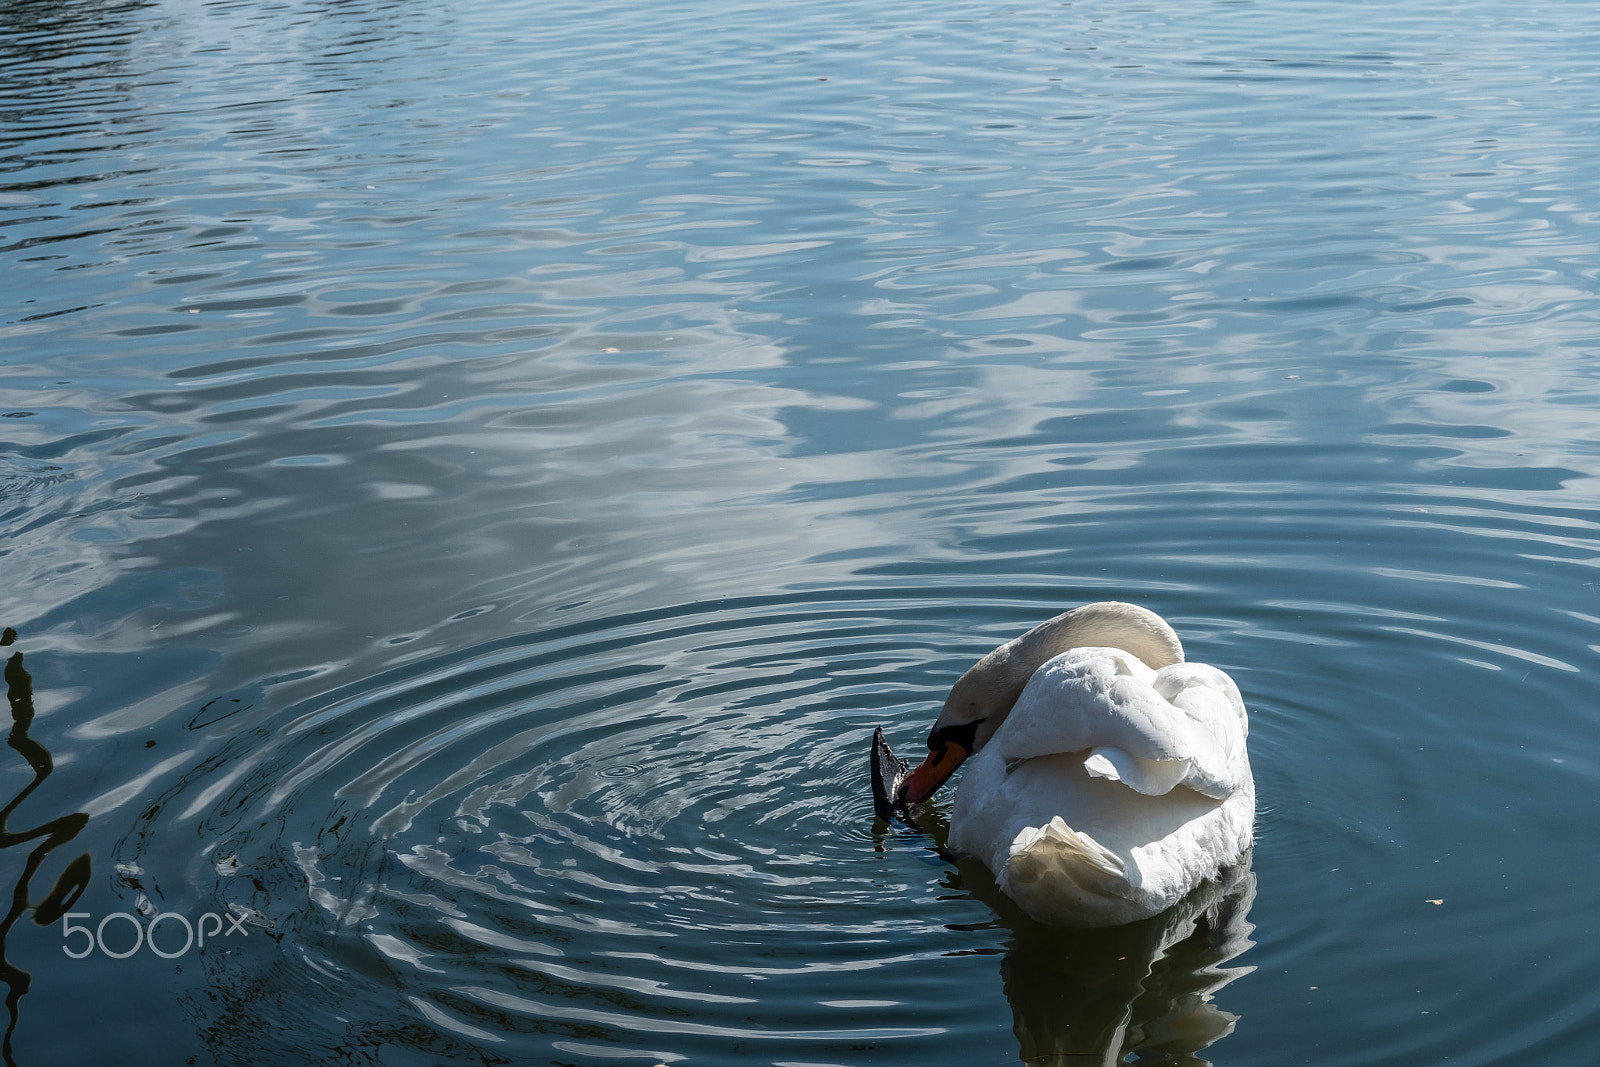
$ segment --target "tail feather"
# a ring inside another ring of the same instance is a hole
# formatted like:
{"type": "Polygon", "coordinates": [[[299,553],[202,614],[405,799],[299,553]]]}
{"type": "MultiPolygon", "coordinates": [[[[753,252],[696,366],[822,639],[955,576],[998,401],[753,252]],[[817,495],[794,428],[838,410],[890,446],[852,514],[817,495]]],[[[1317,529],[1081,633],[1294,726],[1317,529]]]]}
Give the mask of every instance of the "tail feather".
{"type": "Polygon", "coordinates": [[[1125,897],[1130,895],[1126,866],[1120,858],[1089,835],[1072,829],[1059,815],[1043,827],[1027,827],[1016,835],[1001,879],[1008,891],[1044,890],[1052,895],[1071,896],[1059,891],[1069,886],[1094,895],[1125,897]],[[1046,890],[1046,884],[1064,882],[1060,889],[1046,890]]]}

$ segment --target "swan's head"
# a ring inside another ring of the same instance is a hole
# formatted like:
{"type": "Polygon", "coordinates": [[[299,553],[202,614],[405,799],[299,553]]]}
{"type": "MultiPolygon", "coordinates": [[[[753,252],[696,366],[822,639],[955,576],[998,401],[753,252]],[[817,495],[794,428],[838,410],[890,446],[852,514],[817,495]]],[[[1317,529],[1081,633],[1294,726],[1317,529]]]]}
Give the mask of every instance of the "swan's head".
{"type": "Polygon", "coordinates": [[[1008,653],[1009,644],[987,655],[964,674],[953,686],[929,735],[927,758],[906,776],[899,788],[898,799],[905,804],[920,802],[931,796],[969,756],[976,752],[990,739],[1011,710],[1031,675],[1034,666],[1021,666],[1008,653]]]}
{"type": "Polygon", "coordinates": [[[982,748],[1000,727],[1036,670],[1047,661],[1070,648],[1095,645],[1123,648],[1156,670],[1185,658],[1180,640],[1161,616],[1140,607],[1118,601],[1086,605],[1061,614],[987,654],[961,676],[952,688],[928,737],[929,756],[906,776],[897,790],[897,800],[906,805],[930,798],[968,757],[982,748]]]}

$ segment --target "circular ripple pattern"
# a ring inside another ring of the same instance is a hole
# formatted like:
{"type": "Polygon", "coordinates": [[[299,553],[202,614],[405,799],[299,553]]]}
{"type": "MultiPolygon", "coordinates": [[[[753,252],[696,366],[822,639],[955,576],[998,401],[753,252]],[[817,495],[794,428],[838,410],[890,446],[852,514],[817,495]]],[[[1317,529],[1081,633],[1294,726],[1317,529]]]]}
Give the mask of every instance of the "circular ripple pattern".
{"type": "MultiPolygon", "coordinates": [[[[189,872],[197,888],[248,908],[283,939],[302,974],[334,1000],[390,1012],[395,984],[437,1034],[418,1043],[418,1056],[531,1034],[547,1055],[686,1057],[692,1062],[753,1042],[817,1050],[938,1037],[951,1023],[948,1005],[920,1004],[884,972],[958,949],[967,935],[943,928],[951,913],[934,906],[945,876],[912,883],[873,855],[891,847],[865,793],[865,743],[873,724],[923,716],[936,691],[903,680],[966,651],[929,647],[914,604],[750,601],[717,605],[675,617],[652,615],[509,640],[395,670],[359,687],[285,710],[277,736],[246,739],[168,796],[156,821],[198,825],[208,846],[189,872]],[[814,992],[818,969],[831,970],[829,1004],[783,989],[793,976],[814,992]]],[[[324,1033],[309,1044],[360,1045],[356,1032],[377,1022],[353,1008],[346,1033],[324,1033]]],[[[299,992],[274,1009],[298,1014],[319,1003],[299,992]]],[[[277,1023],[316,1029],[332,1020],[304,1016],[277,1023]]],[[[150,870],[176,859],[148,853],[132,858],[150,870]]],[[[986,911],[974,903],[965,918],[981,924],[986,911]]],[[[217,1002],[236,1008],[254,989],[217,1002]]],[[[918,854],[928,842],[903,829],[918,854]]]]}
{"type": "Polygon", "coordinates": [[[1192,992],[1224,986],[1238,972],[1221,966],[1249,946],[1250,871],[1153,921],[1113,932],[1069,933],[1039,929],[1008,907],[982,869],[944,857],[939,817],[920,831],[872,821],[866,750],[872,727],[883,723],[905,743],[920,734],[950,679],[1024,618],[1050,610],[1040,591],[973,603],[957,633],[931,598],[854,595],[754,598],[582,624],[433,657],[281,710],[278,730],[240,731],[153,806],[121,855],[124,871],[185,872],[186,886],[149,884],[171,901],[189,893],[244,914],[280,951],[252,967],[216,963],[188,1007],[214,1054],[248,1046],[251,1063],[287,1062],[331,1047],[356,1062],[472,1062],[503,1049],[537,1062],[848,1062],[870,1048],[878,1058],[936,1060],[945,1042],[990,1043],[999,1018],[1014,1018],[1024,1049],[1141,1047],[1144,1031],[1117,1023],[1131,1011],[1159,1035],[1162,1020],[1188,1019],[1191,1052],[1228,1031],[1232,1018],[1192,992]],[[197,830],[204,848],[185,863],[186,830],[197,830]],[[397,992],[411,1018],[395,1019],[397,992]]]}
{"type": "MultiPolygon", "coordinates": [[[[1558,944],[1562,927],[1462,897],[1479,890],[1581,903],[1582,890],[1506,864],[1506,847],[1536,810],[1527,782],[1575,796],[1593,785],[1594,767],[1562,746],[1561,716],[1481,715],[1481,704],[1561,709],[1581,700],[1582,628],[1555,637],[1535,581],[1561,543],[1561,524],[1444,495],[1367,514],[1362,552],[1340,556],[1354,528],[1285,493],[1220,507],[1233,517],[1232,552],[1260,560],[1221,594],[1216,576],[1228,562],[1194,550],[1178,524],[1129,548],[1126,525],[1061,520],[1076,553],[1126,571],[1118,556],[1137,551],[1160,575],[1110,591],[1081,576],[1072,589],[1018,581],[1025,567],[996,543],[958,583],[922,584],[902,565],[892,584],[732,599],[592,619],[416,658],[236,726],[210,703],[190,723],[213,748],[149,810],[120,857],[126,870],[165,873],[164,896],[227,903],[275,940],[279,954],[252,967],[217,966],[188,1007],[221,1063],[239,1046],[255,1064],[285,1063],[332,1048],[356,1063],[476,1062],[502,1054],[538,1062],[836,1063],[937,1061],[945,1050],[1021,1042],[1022,1050],[1156,1049],[1179,1018],[1189,1054],[1232,1030],[1221,988],[1242,973],[1314,974],[1325,997],[1368,1004],[1373,923],[1399,935],[1386,951],[1420,970],[1445,968],[1490,910],[1511,936],[1485,955],[1485,970],[1383,1015],[1388,1055],[1403,1055],[1408,1011],[1437,1012],[1463,987],[1485,997],[1499,987],[1491,962],[1545,941],[1554,965],[1509,998],[1533,1019],[1537,1001],[1568,1002],[1585,964],[1558,944]],[[938,852],[940,834],[872,823],[866,753],[874,725],[911,753],[951,681],[982,652],[1073,602],[1114,594],[1150,604],[1174,621],[1192,654],[1234,673],[1248,701],[1262,818],[1252,875],[1145,927],[1094,936],[1045,932],[1014,915],[982,870],[938,852]],[[1493,616],[1468,615],[1462,593],[1490,581],[1504,593],[1493,616]],[[1317,558],[1347,581],[1309,596],[1297,576],[1317,558]],[[1270,935],[1232,967],[1250,945],[1252,921],[1270,935]],[[1546,633],[1537,648],[1506,636],[1546,633]],[[1537,550],[1505,553],[1508,538],[1537,550]],[[259,1021],[240,1043],[240,1019],[259,1021]]],[[[1288,1018],[1258,1013],[1248,1021],[1254,1043],[1271,1042],[1288,1018]]],[[[1504,1016],[1490,1012],[1465,1042],[1504,1032],[1504,1016]]]]}

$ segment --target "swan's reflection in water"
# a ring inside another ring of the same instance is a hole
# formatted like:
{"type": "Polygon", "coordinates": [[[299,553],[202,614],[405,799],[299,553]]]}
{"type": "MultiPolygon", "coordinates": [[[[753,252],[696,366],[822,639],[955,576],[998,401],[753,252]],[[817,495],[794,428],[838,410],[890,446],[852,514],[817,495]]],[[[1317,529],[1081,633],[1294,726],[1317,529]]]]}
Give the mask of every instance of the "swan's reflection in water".
{"type": "Polygon", "coordinates": [[[1252,945],[1248,915],[1256,886],[1248,862],[1228,873],[1223,881],[1203,886],[1170,910],[1136,925],[1076,932],[1042,927],[1023,918],[1001,967],[1024,1063],[1053,1065],[1118,1064],[1136,1052],[1141,1063],[1206,1064],[1197,1054],[1232,1031],[1238,1019],[1211,999],[1220,988],[1253,968],[1224,966],[1252,945]]]}
{"type": "MultiPolygon", "coordinates": [[[[1198,1054],[1234,1030],[1238,1017],[1222,1009],[1212,999],[1224,986],[1255,968],[1228,965],[1254,944],[1248,915],[1256,892],[1250,852],[1241,862],[1161,914],[1137,923],[1116,927],[1080,930],[1051,927],[1035,922],[999,890],[991,873],[979,861],[960,858],[948,884],[988,904],[1013,934],[1000,968],[1022,1062],[1050,1067],[1087,1067],[1127,1063],[1136,1053],[1138,1063],[1208,1067],[1211,1062],[1198,1054]]],[[[941,820],[922,817],[917,823],[943,847],[947,828],[941,820]]]]}

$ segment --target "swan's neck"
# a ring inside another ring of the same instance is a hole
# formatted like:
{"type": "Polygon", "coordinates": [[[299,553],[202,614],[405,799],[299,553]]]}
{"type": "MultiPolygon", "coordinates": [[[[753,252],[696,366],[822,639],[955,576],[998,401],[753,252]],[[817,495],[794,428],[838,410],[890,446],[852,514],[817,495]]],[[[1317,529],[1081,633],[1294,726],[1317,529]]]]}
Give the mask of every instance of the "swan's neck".
{"type": "Polygon", "coordinates": [[[1083,606],[1057,616],[987,654],[958,680],[946,701],[938,723],[949,724],[982,720],[973,750],[985,743],[1009,712],[1034,672],[1050,659],[1075,647],[1111,646],[1131,653],[1155,670],[1184,660],[1180,638],[1159,615],[1131,604],[1108,602],[1083,606]]]}
{"type": "Polygon", "coordinates": [[[1051,658],[1075,647],[1104,646],[1122,649],[1133,654],[1154,670],[1185,660],[1179,637],[1159,615],[1135,605],[1113,602],[1088,605],[1068,611],[1032,629],[1007,645],[1018,667],[1027,669],[1025,678],[1051,658]]]}

